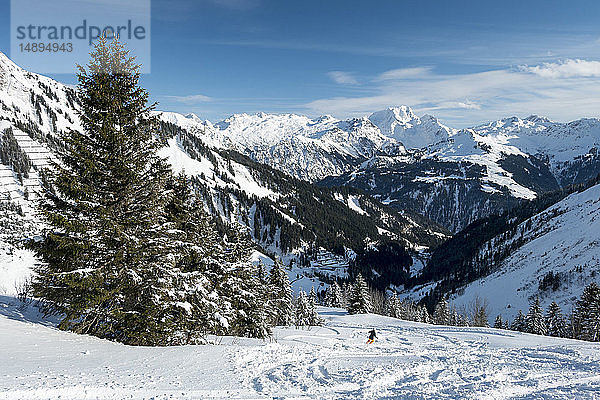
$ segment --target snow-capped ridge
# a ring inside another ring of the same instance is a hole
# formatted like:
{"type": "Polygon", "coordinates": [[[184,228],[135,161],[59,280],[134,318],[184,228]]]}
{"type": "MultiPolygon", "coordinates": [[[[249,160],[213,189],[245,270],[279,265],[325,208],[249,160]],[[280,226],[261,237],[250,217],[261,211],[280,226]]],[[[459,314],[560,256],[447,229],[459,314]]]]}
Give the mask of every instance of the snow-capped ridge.
{"type": "Polygon", "coordinates": [[[384,110],[373,113],[367,118],[372,122],[380,129],[383,134],[400,142],[408,149],[420,149],[440,142],[446,140],[452,135],[454,131],[442,124],[434,117],[426,115],[419,119],[409,106],[402,106],[398,107],[390,107],[384,110]]]}

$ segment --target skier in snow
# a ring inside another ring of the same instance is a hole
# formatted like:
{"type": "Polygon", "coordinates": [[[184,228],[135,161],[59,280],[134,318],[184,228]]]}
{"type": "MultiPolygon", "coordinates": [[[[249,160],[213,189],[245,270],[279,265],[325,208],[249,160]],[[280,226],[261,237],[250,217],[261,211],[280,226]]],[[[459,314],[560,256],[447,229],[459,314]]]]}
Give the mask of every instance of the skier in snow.
{"type": "Polygon", "coordinates": [[[375,329],[371,329],[373,330],[369,331],[369,335],[368,339],[366,343],[369,344],[373,343],[376,338],[377,338],[376,334],[375,329]]]}

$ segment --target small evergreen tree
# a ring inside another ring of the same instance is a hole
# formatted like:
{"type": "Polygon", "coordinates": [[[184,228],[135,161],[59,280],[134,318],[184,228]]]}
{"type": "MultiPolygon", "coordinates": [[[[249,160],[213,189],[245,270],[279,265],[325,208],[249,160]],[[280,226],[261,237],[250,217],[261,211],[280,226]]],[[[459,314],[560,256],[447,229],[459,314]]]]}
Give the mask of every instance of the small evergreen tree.
{"type": "Polygon", "coordinates": [[[460,326],[467,327],[471,325],[470,321],[468,317],[462,314],[459,314],[458,322],[458,326],[460,326]]]}
{"type": "Polygon", "coordinates": [[[292,324],[294,320],[293,299],[291,286],[288,276],[279,260],[276,260],[270,272],[269,281],[270,291],[271,293],[269,307],[273,316],[272,325],[277,326],[286,326],[292,324]]]}
{"type": "Polygon", "coordinates": [[[517,315],[511,325],[511,330],[517,331],[520,332],[525,332],[526,330],[526,320],[521,310],[519,310],[517,315]]]}
{"type": "Polygon", "coordinates": [[[498,315],[495,320],[493,327],[497,329],[504,329],[504,326],[503,321],[501,315],[498,315]]]}
{"type": "Polygon", "coordinates": [[[420,306],[419,309],[419,313],[420,315],[419,320],[424,323],[431,324],[433,321],[426,307],[422,306],[420,306]]]}
{"type": "Polygon", "coordinates": [[[343,308],[345,303],[341,289],[337,282],[334,281],[326,290],[325,297],[325,305],[328,307],[343,308]]]}
{"type": "Polygon", "coordinates": [[[245,228],[238,223],[230,228],[225,239],[226,252],[225,252],[228,269],[220,280],[220,291],[229,302],[228,308],[230,324],[230,333],[237,336],[264,338],[271,334],[267,304],[268,293],[265,282],[263,267],[252,264],[251,257],[254,246],[245,228]]]}
{"type": "Polygon", "coordinates": [[[528,313],[525,318],[526,326],[526,332],[541,335],[545,335],[547,331],[546,323],[543,315],[543,311],[540,305],[539,299],[537,296],[530,308],[528,313]]]}
{"type": "Polygon", "coordinates": [[[348,300],[348,310],[349,314],[360,314],[367,313],[371,312],[371,303],[369,291],[367,284],[363,278],[361,274],[358,274],[355,280],[350,297],[348,300]]]}
{"type": "Polygon", "coordinates": [[[445,295],[443,295],[439,303],[435,307],[433,315],[433,320],[434,324],[439,325],[450,325],[450,313],[448,308],[447,299],[445,295]]]}
{"type": "Polygon", "coordinates": [[[387,315],[394,318],[400,318],[402,317],[401,306],[400,302],[398,299],[397,295],[395,293],[389,298],[387,306],[387,315]]]}
{"type": "Polygon", "coordinates": [[[545,319],[546,319],[547,333],[549,336],[558,337],[567,337],[567,324],[565,319],[563,316],[560,308],[556,302],[552,302],[549,307],[545,319]]]}
{"type": "Polygon", "coordinates": [[[305,292],[300,288],[295,304],[295,322],[296,328],[303,326],[310,326],[311,316],[309,302],[308,298],[305,292]]]}
{"type": "Polygon", "coordinates": [[[450,313],[450,320],[449,324],[452,326],[460,326],[460,317],[455,307],[453,307],[450,313]]]}
{"type": "Polygon", "coordinates": [[[590,341],[600,341],[600,288],[594,281],[585,288],[581,297],[577,304],[573,314],[573,325],[574,337],[578,339],[590,341]]]}

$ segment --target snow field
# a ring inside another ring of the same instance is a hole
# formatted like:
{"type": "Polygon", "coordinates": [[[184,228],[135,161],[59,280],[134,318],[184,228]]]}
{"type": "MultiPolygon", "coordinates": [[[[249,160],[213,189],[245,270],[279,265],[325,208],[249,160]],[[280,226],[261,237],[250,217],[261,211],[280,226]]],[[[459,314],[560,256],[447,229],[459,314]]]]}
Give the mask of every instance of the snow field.
{"type": "Polygon", "coordinates": [[[0,305],[0,399],[38,399],[57,398],[72,399],[169,398],[314,399],[445,399],[449,398],[486,399],[594,399],[600,396],[600,348],[598,344],[537,336],[493,329],[432,326],[373,315],[347,315],[343,310],[320,308],[321,315],[327,320],[325,326],[307,329],[277,328],[272,341],[226,337],[212,338],[218,345],[159,348],[131,347],[94,338],[62,332],[42,324],[35,312],[19,309],[6,297],[0,305]],[[365,345],[367,332],[376,327],[378,339],[373,345],[365,345]]]}

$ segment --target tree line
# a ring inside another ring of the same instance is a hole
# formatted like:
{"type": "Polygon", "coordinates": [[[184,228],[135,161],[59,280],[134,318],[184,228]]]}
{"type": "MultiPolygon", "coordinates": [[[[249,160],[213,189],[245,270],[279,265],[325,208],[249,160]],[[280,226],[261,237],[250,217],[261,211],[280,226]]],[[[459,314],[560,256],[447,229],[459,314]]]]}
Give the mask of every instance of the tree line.
{"type": "Polygon", "coordinates": [[[510,325],[499,316],[497,316],[493,327],[541,335],[565,338],[570,338],[595,342],[600,341],[600,287],[593,281],[586,287],[569,315],[565,315],[558,304],[553,301],[545,312],[542,308],[538,297],[534,298],[526,315],[520,309],[517,315],[510,325]]]}
{"type": "MultiPolygon", "coordinates": [[[[334,282],[327,288],[322,298],[322,304],[330,307],[345,308],[351,314],[374,313],[404,320],[440,325],[489,327],[488,305],[484,298],[475,298],[467,309],[458,310],[455,306],[450,307],[447,297],[443,296],[435,306],[431,314],[424,305],[407,300],[400,300],[395,294],[390,296],[381,291],[369,288],[363,277],[358,273],[353,283],[345,282],[341,284],[334,282]]],[[[556,302],[552,302],[544,313],[538,297],[534,299],[526,315],[520,310],[511,324],[498,315],[494,321],[493,328],[510,330],[548,336],[577,339],[596,342],[600,341],[600,287],[593,281],[585,288],[581,297],[577,302],[570,316],[565,316],[556,302]]]]}

